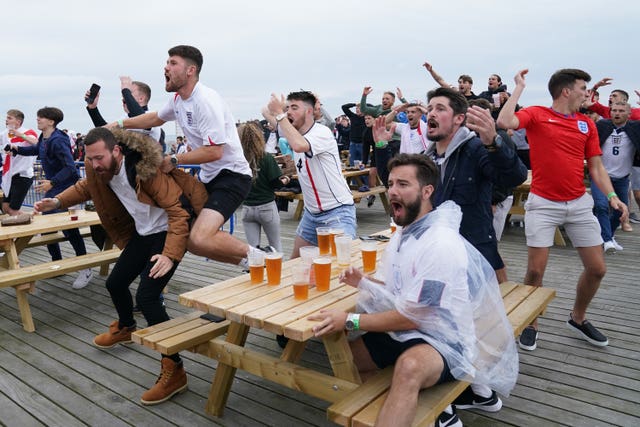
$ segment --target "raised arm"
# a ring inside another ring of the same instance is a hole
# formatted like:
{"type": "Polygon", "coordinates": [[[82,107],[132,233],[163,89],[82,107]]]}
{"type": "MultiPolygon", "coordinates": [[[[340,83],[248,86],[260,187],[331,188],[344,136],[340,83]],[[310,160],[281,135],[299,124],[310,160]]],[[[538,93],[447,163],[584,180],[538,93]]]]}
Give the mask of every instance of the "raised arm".
{"type": "Polygon", "coordinates": [[[432,65],[430,63],[426,62],[423,65],[425,68],[430,74],[435,81],[442,87],[448,87],[446,88],[454,87],[449,84],[434,70],[432,65]]]}
{"type": "Polygon", "coordinates": [[[127,129],[148,129],[154,127],[160,126],[166,122],[159,118],[157,112],[150,112],[134,117],[125,119],[121,121],[122,127],[118,121],[110,123],[106,127],[110,128],[121,127],[127,129]]]}
{"type": "Polygon", "coordinates": [[[370,115],[376,117],[379,113],[378,109],[374,107],[367,106],[367,97],[373,90],[371,86],[366,86],[363,90],[360,105],[360,110],[363,115],[370,115]]]}
{"type": "MultiPolygon", "coordinates": [[[[310,147],[309,143],[291,123],[286,118],[281,120],[277,124],[282,134],[286,139],[292,150],[298,153],[303,153],[309,151],[310,147]]],[[[269,111],[274,117],[284,113],[286,106],[284,95],[278,97],[274,94],[272,94],[267,107],[269,111]]]]}
{"type": "Polygon", "coordinates": [[[519,99],[526,85],[525,81],[525,77],[528,72],[528,68],[518,72],[514,78],[515,83],[516,85],[511,96],[503,106],[499,114],[497,121],[498,127],[504,129],[517,129],[519,126],[519,120],[515,115],[515,110],[519,99]]]}

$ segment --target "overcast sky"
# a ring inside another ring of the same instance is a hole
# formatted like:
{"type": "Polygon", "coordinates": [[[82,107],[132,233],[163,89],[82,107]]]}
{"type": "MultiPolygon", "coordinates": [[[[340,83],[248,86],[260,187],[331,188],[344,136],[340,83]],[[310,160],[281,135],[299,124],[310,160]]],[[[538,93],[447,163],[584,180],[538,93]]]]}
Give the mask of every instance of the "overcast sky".
{"type": "MultiPolygon", "coordinates": [[[[126,75],[148,83],[153,91],[149,108],[157,111],[170,97],[164,90],[163,68],[169,47],[179,44],[192,44],[201,50],[205,59],[200,81],[222,93],[237,120],[257,119],[271,92],[284,93],[302,88],[316,92],[331,115],[341,115],[340,104],[359,101],[364,85],[375,88],[369,99],[378,104],[383,92],[400,87],[408,99],[422,99],[436,85],[421,65],[427,59],[446,80],[454,84],[459,74],[471,74],[476,94],[486,89],[488,75],[498,73],[511,89],[516,71],[529,67],[528,85],[521,104],[551,104],[546,88],[549,76],[559,68],[581,68],[590,73],[594,82],[605,76],[614,78],[613,85],[600,90],[605,97],[612,88],[640,89],[640,65],[633,38],[640,13],[640,2],[562,1],[479,1],[475,0],[415,1],[277,1],[131,1],[29,0],[4,4],[0,29],[2,72],[0,76],[0,111],[15,107],[26,113],[26,125],[35,129],[35,112],[44,105],[62,108],[66,117],[59,127],[85,132],[92,127],[82,97],[93,81],[102,86],[99,108],[108,122],[122,117],[119,75],[126,75]]],[[[174,127],[165,125],[166,132],[173,135],[174,127]]],[[[630,100],[634,105],[638,99],[634,94],[630,100]]]]}

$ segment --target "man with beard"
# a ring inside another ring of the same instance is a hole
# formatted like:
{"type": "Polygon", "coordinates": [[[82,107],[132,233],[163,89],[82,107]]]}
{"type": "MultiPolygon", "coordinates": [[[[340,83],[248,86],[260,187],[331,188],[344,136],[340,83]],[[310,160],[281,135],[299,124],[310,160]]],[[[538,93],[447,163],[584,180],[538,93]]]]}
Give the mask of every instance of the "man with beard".
{"type": "MultiPolygon", "coordinates": [[[[96,336],[93,341],[96,346],[104,349],[131,342],[131,333],[137,329],[133,313],[133,303],[129,287],[136,278],[141,277],[136,294],[136,301],[149,326],[169,320],[169,316],[158,297],[172,276],[184,254],[188,240],[190,215],[182,206],[180,198],[183,194],[189,197],[195,211],[199,211],[207,198],[205,187],[183,171],[174,170],[170,176],[159,171],[162,158],[160,146],[150,138],[138,133],[95,128],[88,133],[85,139],[86,152],[85,163],[87,177],[53,198],[45,198],[35,204],[35,211],[47,211],[72,205],[92,199],[103,225],[117,246],[123,250],[105,283],[119,317],[111,323],[108,331],[96,336]]],[[[162,355],[160,377],[154,386],[142,395],[141,404],[152,405],[164,402],[187,388],[187,377],[179,354],[162,355]]]]}
{"type": "MultiPolygon", "coordinates": [[[[497,134],[494,122],[489,112],[479,107],[468,108],[467,102],[463,95],[454,89],[441,87],[428,92],[427,138],[431,142],[425,153],[440,167],[440,185],[434,193],[434,206],[438,206],[446,200],[452,200],[461,207],[463,215],[459,232],[484,255],[495,270],[499,284],[507,280],[505,266],[498,252],[497,241],[492,223],[493,219],[491,203],[493,184],[514,188],[527,178],[527,170],[518,157],[515,150],[503,143],[501,136],[497,134]],[[468,127],[464,126],[467,115],[471,118],[468,127]]],[[[374,129],[375,140],[384,140],[390,137],[390,131],[386,131],[379,123],[379,118],[374,129]]]]}
{"type": "Polygon", "coordinates": [[[291,258],[299,257],[299,247],[310,245],[317,245],[316,227],[327,226],[339,226],[344,229],[345,235],[356,236],[356,227],[355,208],[352,194],[342,173],[340,156],[332,133],[327,127],[314,121],[314,107],[318,101],[313,93],[304,91],[290,93],[285,100],[283,96],[272,95],[267,107],[269,113],[277,123],[278,133],[286,138],[292,150],[299,181],[302,191],[305,209],[297,229],[291,258]]]}
{"type": "MultiPolygon", "coordinates": [[[[528,249],[528,265],[524,281],[526,285],[541,286],[556,227],[563,226],[579,255],[584,267],[578,281],[575,301],[566,324],[572,332],[593,345],[601,347],[608,345],[608,339],[586,319],[586,311],[590,302],[595,295],[606,272],[600,226],[592,211],[593,199],[586,191],[584,183],[584,163],[586,159],[590,178],[602,193],[606,195],[610,207],[621,212],[622,222],[628,217],[627,207],[619,198],[603,165],[596,126],[590,119],[579,111],[588,94],[587,85],[591,78],[585,71],[577,69],[561,69],[554,73],[549,80],[548,88],[553,100],[551,107],[533,106],[515,112],[516,104],[525,87],[526,69],[518,72],[514,78],[516,85],[514,92],[503,108],[498,119],[498,125],[505,129],[526,129],[530,150],[532,173],[531,189],[525,207],[525,230],[528,249]]],[[[519,339],[520,348],[531,351],[535,350],[538,334],[536,320],[523,331],[519,339]]]]}
{"type": "MultiPolygon", "coordinates": [[[[359,289],[357,306],[361,313],[348,313],[337,310],[323,310],[308,318],[319,322],[312,328],[317,337],[343,330],[368,332],[349,341],[355,363],[364,381],[380,369],[394,365],[394,371],[388,396],[379,413],[376,426],[410,426],[414,420],[419,390],[457,379],[483,384],[498,406],[500,402],[490,386],[506,394],[514,387],[518,371],[517,352],[493,271],[482,255],[460,236],[458,230],[462,214],[459,207],[448,201],[434,211],[431,200],[439,183],[437,166],[426,156],[414,154],[400,154],[389,162],[389,198],[395,223],[403,227],[392,236],[385,250],[379,272],[375,278],[363,275],[361,270],[350,267],[341,274],[340,281],[359,289]],[[490,323],[477,311],[481,308],[492,316],[490,323]],[[488,336],[498,339],[490,344],[488,336]]],[[[450,405],[438,418],[439,426],[459,426],[463,425],[450,405]]]]}
{"type": "MultiPolygon", "coordinates": [[[[473,80],[471,76],[464,74],[458,78],[458,84],[457,88],[465,97],[469,101],[474,100],[480,98],[472,92],[473,80]]],[[[455,88],[455,86],[449,84],[435,71],[430,63],[426,62],[423,65],[430,74],[435,81],[442,87],[446,87],[455,88]]]]}
{"type": "Polygon", "coordinates": [[[169,56],[164,70],[166,92],[177,92],[161,110],[114,122],[109,127],[144,129],[161,125],[168,121],[176,120],[185,134],[190,151],[165,157],[161,170],[168,173],[179,164],[200,164],[199,179],[205,184],[209,198],[203,210],[194,223],[189,237],[188,250],[194,254],[224,262],[240,265],[248,270],[248,252],[257,250],[220,229],[242,203],[251,189],[251,170],[243,154],[233,115],[226,103],[218,93],[198,81],[203,62],[202,54],[197,48],[179,44],[168,51],[169,56]]]}

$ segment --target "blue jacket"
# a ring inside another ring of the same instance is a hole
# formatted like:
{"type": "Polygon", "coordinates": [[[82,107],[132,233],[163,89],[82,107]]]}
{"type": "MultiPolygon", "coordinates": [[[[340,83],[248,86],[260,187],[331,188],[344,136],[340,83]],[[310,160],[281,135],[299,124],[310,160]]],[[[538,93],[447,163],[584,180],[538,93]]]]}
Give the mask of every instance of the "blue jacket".
{"type": "MultiPolygon", "coordinates": [[[[484,146],[480,138],[466,127],[462,127],[457,132],[446,150],[444,163],[441,168],[440,182],[433,196],[433,204],[435,208],[447,200],[451,200],[460,206],[463,214],[459,233],[473,245],[489,242],[496,239],[495,232],[492,225],[493,217],[491,206],[493,184],[505,187],[516,187],[527,179],[527,168],[521,161],[512,147],[505,143],[494,152],[489,152],[484,146]]],[[[432,143],[426,153],[431,157],[435,149],[435,143],[432,143]]]]}
{"type": "Polygon", "coordinates": [[[26,156],[39,156],[46,179],[53,182],[54,186],[50,190],[46,192],[45,197],[53,197],[74,184],[78,181],[79,175],[73,160],[69,138],[65,133],[56,128],[49,138],[45,141],[41,133],[37,145],[18,147],[18,154],[26,156]]]}

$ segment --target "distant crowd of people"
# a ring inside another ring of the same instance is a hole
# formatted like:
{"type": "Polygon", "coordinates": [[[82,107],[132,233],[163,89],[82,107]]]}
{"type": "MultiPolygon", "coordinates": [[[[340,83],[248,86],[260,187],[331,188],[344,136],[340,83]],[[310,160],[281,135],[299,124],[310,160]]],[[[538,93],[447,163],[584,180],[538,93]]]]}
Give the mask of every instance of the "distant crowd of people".
{"type": "MultiPolygon", "coordinates": [[[[498,74],[489,75],[487,90],[475,95],[471,75],[460,75],[457,86],[448,84],[427,61],[422,65],[440,87],[429,91],[425,101],[406,101],[401,90],[383,92],[380,105],[369,102],[374,88],[365,85],[359,100],[342,105],[343,114],[334,119],[325,109],[317,94],[303,90],[271,95],[261,112],[265,120],[237,124],[229,107],[219,93],[199,81],[204,56],[196,47],[183,45],[170,48],[164,69],[165,91],[172,94],[159,111],[147,111],[152,89],[147,84],[121,76],[124,118],[109,122],[98,111],[100,91],[86,91],[87,111],[95,127],[85,135],[57,129],[64,116],[58,108],[45,107],[36,112],[38,133],[23,126],[25,115],[16,109],[7,111],[2,174],[3,212],[18,215],[33,180],[33,159],[39,158],[45,176],[33,187],[45,197],[35,203],[35,212],[54,213],[91,198],[109,236],[123,250],[106,283],[118,317],[92,341],[101,349],[128,342],[137,327],[133,309],[138,308],[150,326],[169,319],[161,295],[186,251],[247,269],[251,253],[281,251],[280,220],[274,190],[296,184],[303,197],[305,209],[296,231],[291,258],[299,257],[301,247],[317,245],[316,227],[337,226],[354,239],[357,235],[356,210],[351,190],[343,175],[343,152],[348,152],[348,165],[361,163],[370,167],[369,187],[380,181],[387,187],[392,219],[400,227],[389,243],[376,277],[350,267],[340,275],[343,282],[360,289],[359,312],[321,311],[311,317],[317,337],[343,330],[367,332],[350,342],[363,379],[388,365],[395,365],[391,390],[379,416],[378,425],[410,425],[415,415],[418,390],[455,379],[471,382],[469,388],[439,416],[439,425],[462,426],[455,410],[473,408],[495,412],[503,406],[498,393],[508,396],[518,377],[518,356],[498,288],[508,275],[497,245],[513,200],[512,189],[532,176],[524,223],[529,258],[524,283],[541,287],[556,227],[563,226],[584,264],[567,318],[568,329],[595,346],[608,346],[608,338],[587,319],[587,309],[606,272],[605,254],[623,250],[613,237],[620,224],[627,228],[629,192],[640,202],[640,145],[639,108],[630,108],[628,92],[612,90],[607,107],[599,103],[597,89],[612,82],[606,77],[589,89],[590,74],[578,69],[560,69],[549,78],[550,107],[519,105],[528,70],[517,72],[511,94],[498,74]],[[241,207],[246,243],[220,228],[241,207]],[[175,120],[184,133],[166,147],[162,124],[175,120]],[[493,315],[492,329],[480,334],[473,318],[493,315]],[[87,178],[80,180],[74,160],[84,160],[87,178]],[[197,177],[184,172],[179,165],[198,165],[197,177]],[[135,302],[128,287],[139,276],[135,302]],[[284,172],[279,164],[289,164],[296,175],[284,172]],[[590,178],[591,192],[585,191],[585,170],[590,178]],[[262,229],[269,243],[260,245],[262,229]]],[[[142,404],[159,404],[187,388],[187,377],[180,354],[162,355],[160,380],[142,395],[142,404]]],[[[520,348],[531,351],[537,347],[538,325],[536,320],[518,338],[520,348]]],[[[78,229],[65,232],[77,255],[87,252],[78,229]]],[[[79,289],[90,283],[92,271],[81,271],[72,287],[79,289]]],[[[48,245],[53,260],[61,257],[58,245],[48,245]]]]}

